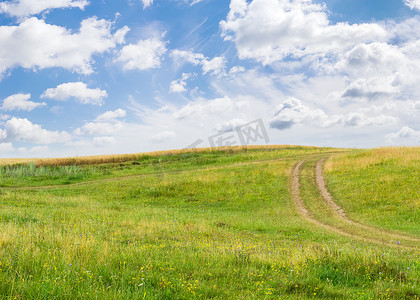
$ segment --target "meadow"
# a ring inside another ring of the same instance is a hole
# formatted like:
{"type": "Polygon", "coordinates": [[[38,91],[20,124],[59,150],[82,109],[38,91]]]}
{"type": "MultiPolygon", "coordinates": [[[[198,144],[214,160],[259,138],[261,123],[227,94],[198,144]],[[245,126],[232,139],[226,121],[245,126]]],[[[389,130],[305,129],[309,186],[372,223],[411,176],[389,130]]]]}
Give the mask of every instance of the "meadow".
{"type": "Polygon", "coordinates": [[[288,146],[270,146],[191,150],[117,156],[39,160],[0,161],[0,298],[5,299],[299,299],[324,298],[375,299],[419,299],[420,295],[420,193],[420,148],[389,148],[358,150],[288,146]],[[320,159],[326,159],[323,169],[326,185],[335,201],[347,213],[344,218],[322,198],[317,184],[315,169],[320,159]]]}

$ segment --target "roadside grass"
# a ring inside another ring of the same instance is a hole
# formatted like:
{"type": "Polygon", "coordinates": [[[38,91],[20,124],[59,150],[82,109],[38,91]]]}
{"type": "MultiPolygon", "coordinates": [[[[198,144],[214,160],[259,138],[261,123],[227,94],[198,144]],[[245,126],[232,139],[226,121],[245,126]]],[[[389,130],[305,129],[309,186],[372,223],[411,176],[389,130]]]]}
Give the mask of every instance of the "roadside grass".
{"type": "MultiPolygon", "coordinates": [[[[289,190],[290,173],[297,161],[330,151],[298,148],[247,153],[219,153],[209,161],[206,153],[165,161],[165,167],[156,169],[148,164],[134,165],[132,173],[143,176],[124,176],[114,180],[107,180],[120,173],[119,166],[102,166],[110,172],[98,171],[98,178],[109,178],[105,181],[93,181],[83,185],[62,185],[40,189],[22,189],[5,188],[0,190],[0,295],[5,298],[38,299],[215,299],[342,298],[357,299],[418,298],[420,294],[420,253],[357,241],[314,226],[299,217],[293,204],[289,190]]],[[[303,193],[316,193],[308,187],[303,193]]],[[[89,175],[85,179],[91,180],[95,176],[89,175]]],[[[31,185],[29,177],[25,183],[31,185]]]]}
{"type": "Polygon", "coordinates": [[[325,171],[328,188],[336,202],[353,218],[371,225],[407,233],[420,237],[420,146],[411,148],[384,148],[368,150],[362,150],[332,157],[328,160],[325,166],[325,171]]]}

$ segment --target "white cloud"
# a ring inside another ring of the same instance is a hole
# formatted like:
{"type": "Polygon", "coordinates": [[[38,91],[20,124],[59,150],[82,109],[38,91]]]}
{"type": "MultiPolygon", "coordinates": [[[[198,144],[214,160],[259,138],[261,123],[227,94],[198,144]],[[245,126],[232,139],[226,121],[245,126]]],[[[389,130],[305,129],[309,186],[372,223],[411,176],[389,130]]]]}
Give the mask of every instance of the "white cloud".
{"type": "MultiPolygon", "coordinates": [[[[141,0],[143,4],[143,9],[144,9],[152,5],[154,1],[155,0],[141,0]]],[[[182,0],[186,3],[188,3],[192,6],[196,4],[201,2],[203,0],[182,0]]]]}
{"type": "Polygon", "coordinates": [[[395,81],[394,77],[387,78],[375,77],[365,79],[359,79],[351,83],[343,93],[342,97],[347,98],[362,98],[373,99],[386,96],[398,94],[401,90],[397,86],[393,85],[395,81]]]}
{"type": "Polygon", "coordinates": [[[60,26],[47,24],[42,20],[32,17],[19,24],[18,26],[0,26],[0,76],[7,70],[12,68],[19,67],[27,69],[42,69],[54,67],[59,67],[80,73],[87,74],[92,73],[93,55],[103,53],[116,47],[116,45],[123,42],[125,34],[129,31],[128,27],[124,27],[112,34],[112,23],[105,20],[99,20],[95,17],[83,20],[79,31],[75,33],[60,26]]]}
{"type": "Polygon", "coordinates": [[[102,114],[95,119],[95,122],[107,122],[114,121],[118,118],[121,118],[126,116],[126,111],[122,109],[118,109],[114,111],[108,111],[102,114]]]}
{"type": "Polygon", "coordinates": [[[74,148],[79,148],[83,149],[90,148],[95,148],[99,147],[103,148],[111,146],[116,144],[117,140],[115,137],[111,136],[102,136],[100,137],[86,138],[82,138],[78,140],[66,143],[66,145],[71,147],[74,148]]]}
{"type": "Polygon", "coordinates": [[[6,153],[9,152],[13,152],[15,150],[12,144],[13,143],[0,143],[0,153],[2,153],[2,154],[6,152],[6,153]]]}
{"type": "Polygon", "coordinates": [[[32,97],[30,93],[26,94],[22,94],[20,93],[18,94],[12,95],[3,100],[3,105],[2,103],[1,109],[7,111],[19,110],[26,111],[31,111],[36,108],[46,106],[46,103],[42,102],[42,103],[30,101],[28,100],[32,97]]]}
{"type": "Polygon", "coordinates": [[[404,0],[405,5],[406,5],[412,9],[416,9],[420,10],[420,0],[404,0]]]}
{"type": "Polygon", "coordinates": [[[357,43],[379,41],[384,40],[387,36],[386,32],[379,24],[357,24],[339,23],[332,25],[328,19],[325,5],[314,3],[310,0],[254,0],[250,2],[243,0],[231,0],[230,9],[226,20],[220,22],[223,38],[235,42],[240,59],[254,59],[265,64],[270,64],[288,57],[293,58],[301,58],[308,55],[324,57],[328,55],[337,53],[357,43]]]}
{"type": "Polygon", "coordinates": [[[5,130],[0,129],[0,140],[2,140],[6,138],[7,136],[7,131],[5,130]]]}
{"type": "Polygon", "coordinates": [[[293,98],[289,98],[277,107],[277,111],[269,122],[271,128],[275,128],[281,130],[289,128],[296,124],[301,124],[303,123],[320,127],[327,127],[331,125],[339,122],[339,120],[330,120],[324,111],[320,109],[312,109],[302,104],[300,100],[293,98]]]}
{"type": "Polygon", "coordinates": [[[344,75],[347,82],[347,87],[341,91],[342,102],[353,101],[357,99],[374,100],[400,100],[404,101],[414,97],[419,97],[420,91],[418,87],[418,83],[420,79],[420,57],[417,50],[420,43],[410,41],[399,45],[394,45],[383,43],[359,44],[343,54],[336,64],[331,65],[325,64],[326,70],[331,74],[344,75]]]}
{"type": "Polygon", "coordinates": [[[165,141],[169,139],[175,138],[176,137],[176,133],[172,131],[166,130],[164,131],[159,133],[153,136],[152,139],[153,142],[160,142],[165,141]]]}
{"type": "Polygon", "coordinates": [[[141,40],[136,44],[131,44],[124,47],[121,51],[116,61],[123,63],[123,68],[127,70],[145,70],[160,67],[161,63],[161,56],[167,52],[166,43],[158,38],[149,38],[151,39],[141,40]]]}
{"type": "Polygon", "coordinates": [[[216,113],[231,111],[235,107],[235,103],[229,98],[225,96],[225,97],[221,98],[217,98],[209,101],[204,100],[200,100],[193,102],[189,103],[179,110],[174,113],[174,118],[181,119],[189,117],[196,115],[216,113]]]}
{"type": "Polygon", "coordinates": [[[420,142],[420,131],[414,130],[414,129],[407,126],[401,128],[398,132],[389,134],[386,137],[386,138],[391,139],[414,139],[418,142],[420,142]]]}
{"type": "MultiPolygon", "coordinates": [[[[1,114],[0,115],[0,121],[3,121],[7,120],[11,118],[11,116],[6,114],[7,115],[1,114]]],[[[1,125],[1,122],[0,123],[1,125]]]]}
{"type": "Polygon", "coordinates": [[[114,111],[108,111],[100,115],[96,118],[94,122],[85,123],[82,127],[75,130],[73,134],[80,135],[105,135],[109,136],[117,133],[121,131],[124,127],[124,123],[118,120],[118,118],[126,117],[126,111],[122,109],[118,109],[114,111]]]}
{"type": "Polygon", "coordinates": [[[342,121],[345,126],[361,127],[374,126],[388,126],[396,124],[398,122],[398,118],[392,116],[388,116],[382,115],[369,117],[364,114],[360,113],[348,113],[348,114],[342,117],[342,121]]]}
{"type": "Polygon", "coordinates": [[[47,11],[54,9],[61,8],[78,8],[83,10],[89,3],[87,0],[30,0],[15,0],[11,1],[7,1],[0,3],[0,13],[4,13],[11,16],[20,17],[24,17],[38,14],[42,12],[47,11]]]}
{"type": "Polygon", "coordinates": [[[26,157],[30,156],[35,157],[44,156],[45,158],[46,152],[47,154],[50,149],[48,146],[36,146],[31,148],[21,147],[20,147],[16,150],[21,153],[26,157]]]}
{"type": "Polygon", "coordinates": [[[380,126],[388,126],[396,124],[398,120],[398,118],[391,116],[380,115],[376,116],[366,116],[365,114],[357,112],[351,112],[345,115],[338,114],[328,115],[321,109],[313,109],[303,104],[300,100],[293,98],[289,98],[277,107],[277,111],[269,122],[271,128],[282,130],[290,128],[295,125],[302,124],[308,126],[324,128],[330,127],[334,125],[339,125],[355,127],[380,126]]]}
{"type": "Polygon", "coordinates": [[[333,67],[336,71],[340,71],[344,70],[353,75],[376,75],[379,73],[384,74],[388,76],[400,70],[407,62],[407,58],[400,47],[382,42],[383,43],[376,42],[368,44],[364,43],[357,44],[342,55],[340,59],[333,67]]]}
{"type": "Polygon", "coordinates": [[[229,74],[241,73],[245,72],[245,68],[242,66],[236,66],[232,67],[229,71],[229,74]]]}
{"type": "Polygon", "coordinates": [[[242,119],[234,118],[236,119],[232,119],[217,126],[216,125],[216,130],[220,132],[229,132],[235,130],[236,127],[243,125],[247,123],[248,122],[242,119]]]}
{"type": "Polygon", "coordinates": [[[34,124],[25,118],[23,119],[14,117],[7,121],[5,125],[5,129],[7,133],[7,139],[11,141],[21,141],[38,144],[45,144],[60,143],[65,142],[71,139],[71,135],[64,131],[51,131],[44,129],[38,124],[34,124]]]}
{"type": "Polygon", "coordinates": [[[108,96],[107,92],[98,88],[93,89],[89,89],[85,83],[81,82],[70,82],[68,83],[64,83],[59,85],[55,88],[50,88],[45,91],[41,96],[41,98],[47,98],[56,100],[61,101],[65,101],[72,98],[76,99],[80,103],[84,104],[103,105],[103,99],[108,96]]]}
{"type": "Polygon", "coordinates": [[[143,6],[144,9],[152,5],[154,1],[155,0],[142,0],[143,6]]]}
{"type": "Polygon", "coordinates": [[[203,74],[211,73],[215,75],[221,74],[225,70],[226,60],[224,56],[215,57],[212,59],[206,57],[201,53],[197,53],[190,51],[180,50],[176,49],[171,52],[171,56],[177,61],[184,61],[190,63],[194,65],[200,65],[202,68],[203,74]]]}
{"type": "Polygon", "coordinates": [[[186,87],[187,83],[186,80],[188,80],[191,76],[191,74],[189,73],[183,73],[181,79],[171,81],[170,86],[170,93],[181,93],[186,91],[186,87]]]}
{"type": "Polygon", "coordinates": [[[196,65],[201,64],[202,60],[206,59],[205,58],[205,56],[203,54],[199,53],[195,53],[191,51],[189,51],[174,49],[176,50],[171,51],[171,56],[176,59],[183,60],[194,65],[196,65]]]}
{"type": "Polygon", "coordinates": [[[94,137],[93,140],[93,145],[96,146],[101,147],[105,146],[109,146],[111,144],[115,144],[116,142],[116,141],[115,137],[112,137],[107,136],[103,137],[94,137]]]}
{"type": "Polygon", "coordinates": [[[121,130],[123,129],[123,124],[120,122],[109,123],[107,122],[89,122],[85,124],[80,128],[76,129],[73,134],[80,135],[111,135],[115,134],[121,130]]]}
{"type": "Polygon", "coordinates": [[[202,62],[202,66],[203,74],[211,73],[214,74],[219,74],[223,72],[225,68],[226,63],[226,59],[222,56],[220,57],[216,57],[210,60],[203,60],[202,62]]]}

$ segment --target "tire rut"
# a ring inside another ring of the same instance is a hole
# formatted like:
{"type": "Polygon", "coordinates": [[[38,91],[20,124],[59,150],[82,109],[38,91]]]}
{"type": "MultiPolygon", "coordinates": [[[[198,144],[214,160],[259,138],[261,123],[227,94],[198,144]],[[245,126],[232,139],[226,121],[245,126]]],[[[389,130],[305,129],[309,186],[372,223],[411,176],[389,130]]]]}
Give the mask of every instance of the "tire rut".
{"type": "Polygon", "coordinates": [[[316,180],[317,188],[322,197],[326,202],[336,213],[336,216],[354,226],[357,226],[364,229],[381,234],[387,235],[394,238],[401,239],[409,240],[420,244],[420,239],[413,236],[398,233],[372,226],[367,225],[357,221],[351,219],[347,216],[345,212],[334,200],[327,188],[325,179],[323,175],[323,166],[327,158],[328,157],[324,157],[317,162],[316,167],[316,180]]]}
{"type": "Polygon", "coordinates": [[[296,207],[297,211],[301,218],[317,226],[328,230],[334,233],[350,238],[369,243],[373,243],[396,248],[410,250],[418,250],[418,247],[411,246],[407,245],[398,245],[379,239],[374,238],[370,238],[356,234],[348,232],[342,229],[329,224],[324,223],[314,217],[312,213],[306,208],[300,192],[300,173],[302,165],[308,160],[303,160],[298,163],[294,168],[292,172],[291,177],[290,187],[292,199],[296,207]]]}

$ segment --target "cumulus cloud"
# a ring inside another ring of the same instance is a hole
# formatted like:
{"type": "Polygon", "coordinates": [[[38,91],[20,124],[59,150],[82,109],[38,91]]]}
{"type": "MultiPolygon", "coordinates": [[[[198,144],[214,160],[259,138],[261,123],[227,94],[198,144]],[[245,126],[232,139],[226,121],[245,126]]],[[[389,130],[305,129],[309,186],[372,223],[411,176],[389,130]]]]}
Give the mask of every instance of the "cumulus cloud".
{"type": "Polygon", "coordinates": [[[177,61],[184,61],[190,63],[194,65],[200,65],[204,74],[210,73],[216,75],[221,74],[225,70],[226,60],[224,56],[215,57],[212,59],[206,57],[201,53],[196,53],[192,51],[188,51],[175,49],[171,52],[171,56],[177,61]]]}
{"type": "Polygon", "coordinates": [[[407,63],[407,58],[400,47],[383,42],[375,42],[368,44],[364,43],[356,44],[342,55],[337,63],[332,67],[337,71],[346,70],[347,73],[355,74],[374,75],[380,73],[384,73],[387,75],[394,73],[401,69],[401,67],[407,63]]]}
{"type": "Polygon", "coordinates": [[[20,93],[18,94],[12,95],[3,100],[3,105],[2,103],[1,109],[7,111],[19,110],[26,111],[31,111],[36,108],[46,106],[45,102],[40,103],[38,102],[28,101],[31,97],[31,93],[25,94],[20,93]]]}
{"type": "MultiPolygon", "coordinates": [[[[320,127],[325,127],[335,122],[328,122],[328,117],[323,110],[319,109],[312,109],[302,104],[300,100],[293,98],[289,98],[283,102],[283,104],[279,105],[273,117],[269,122],[271,128],[274,128],[282,130],[292,127],[294,124],[305,123],[312,125],[316,125],[320,127]]],[[[338,119],[334,121],[337,123],[338,119]]]]}
{"type": "Polygon", "coordinates": [[[41,96],[41,98],[45,98],[52,99],[60,101],[66,101],[73,98],[77,100],[80,103],[84,104],[103,105],[103,99],[108,96],[107,92],[98,88],[92,89],[88,88],[86,84],[82,82],[70,82],[68,83],[64,83],[59,85],[55,88],[50,88],[45,91],[41,96]]]}
{"type": "Polygon", "coordinates": [[[124,41],[124,36],[129,31],[128,27],[124,27],[112,34],[112,22],[104,20],[99,20],[95,17],[83,20],[78,32],[74,33],[66,28],[55,25],[46,24],[45,21],[32,17],[19,24],[18,26],[0,26],[0,75],[9,69],[16,67],[21,67],[27,69],[42,69],[54,67],[61,67],[78,73],[89,74],[93,72],[92,68],[93,56],[111,50],[124,41]]]}
{"type": "Polygon", "coordinates": [[[68,141],[71,139],[71,135],[64,131],[51,131],[44,129],[38,124],[34,124],[25,118],[18,118],[14,117],[7,121],[4,127],[7,134],[7,140],[12,141],[20,141],[38,144],[47,144],[60,143],[68,141]]]}
{"type": "Polygon", "coordinates": [[[418,131],[414,129],[407,126],[405,126],[402,128],[397,132],[388,134],[386,137],[389,139],[393,140],[398,139],[414,139],[418,142],[420,142],[420,131],[418,131]]]}
{"type": "Polygon", "coordinates": [[[405,5],[406,5],[412,9],[416,9],[420,10],[420,0],[404,0],[405,5]]]}
{"type": "Polygon", "coordinates": [[[107,122],[114,121],[119,118],[125,117],[126,115],[126,111],[122,109],[118,109],[114,111],[108,111],[102,114],[95,119],[95,122],[107,122]]]}
{"type": "Polygon", "coordinates": [[[264,64],[270,64],[288,57],[293,58],[300,58],[308,55],[322,57],[339,52],[357,43],[379,41],[386,39],[387,35],[386,31],[378,24],[353,24],[343,23],[331,24],[328,18],[325,5],[321,4],[316,4],[309,0],[254,0],[250,2],[243,0],[231,0],[230,9],[226,20],[220,22],[223,37],[235,43],[240,58],[254,59],[264,64]]]}
{"type": "Polygon", "coordinates": [[[216,57],[210,60],[203,60],[202,62],[202,66],[203,74],[211,73],[214,74],[220,74],[225,68],[226,63],[226,59],[222,56],[220,57],[216,57]]]}
{"type": "Polygon", "coordinates": [[[386,78],[376,77],[365,79],[359,79],[351,83],[350,84],[343,93],[342,97],[347,98],[361,98],[374,99],[380,97],[389,96],[394,94],[398,94],[400,91],[399,87],[395,85],[395,79],[392,77],[386,78]]]}
{"type": "Polygon", "coordinates": [[[35,1],[31,0],[14,0],[12,1],[7,1],[0,3],[0,13],[4,13],[16,17],[24,17],[38,14],[42,12],[47,11],[54,9],[61,8],[78,8],[83,10],[89,3],[87,0],[39,0],[35,1]]]}
{"type": "Polygon", "coordinates": [[[108,111],[100,115],[96,118],[94,122],[90,122],[86,123],[81,127],[75,130],[74,133],[77,135],[112,135],[118,132],[123,129],[124,125],[119,119],[126,116],[126,111],[122,109],[118,109],[114,111],[108,111]]]}
{"type": "Polygon", "coordinates": [[[160,67],[161,63],[161,56],[167,52],[166,43],[158,38],[149,38],[151,39],[141,40],[136,44],[131,44],[123,47],[116,61],[122,63],[125,70],[145,70],[160,67]]]}
{"type": "Polygon", "coordinates": [[[186,87],[187,83],[186,80],[188,80],[191,76],[191,74],[189,73],[183,73],[181,79],[171,81],[170,86],[170,93],[181,93],[186,91],[186,87]]]}
{"type": "Polygon", "coordinates": [[[377,116],[367,116],[363,113],[353,112],[343,115],[338,114],[328,115],[321,109],[313,109],[303,104],[300,100],[293,98],[289,98],[276,108],[277,110],[269,122],[271,128],[282,130],[290,128],[295,125],[302,124],[308,126],[324,128],[339,124],[345,126],[359,127],[374,126],[389,126],[397,123],[398,118],[390,116],[381,115],[377,116]]]}

